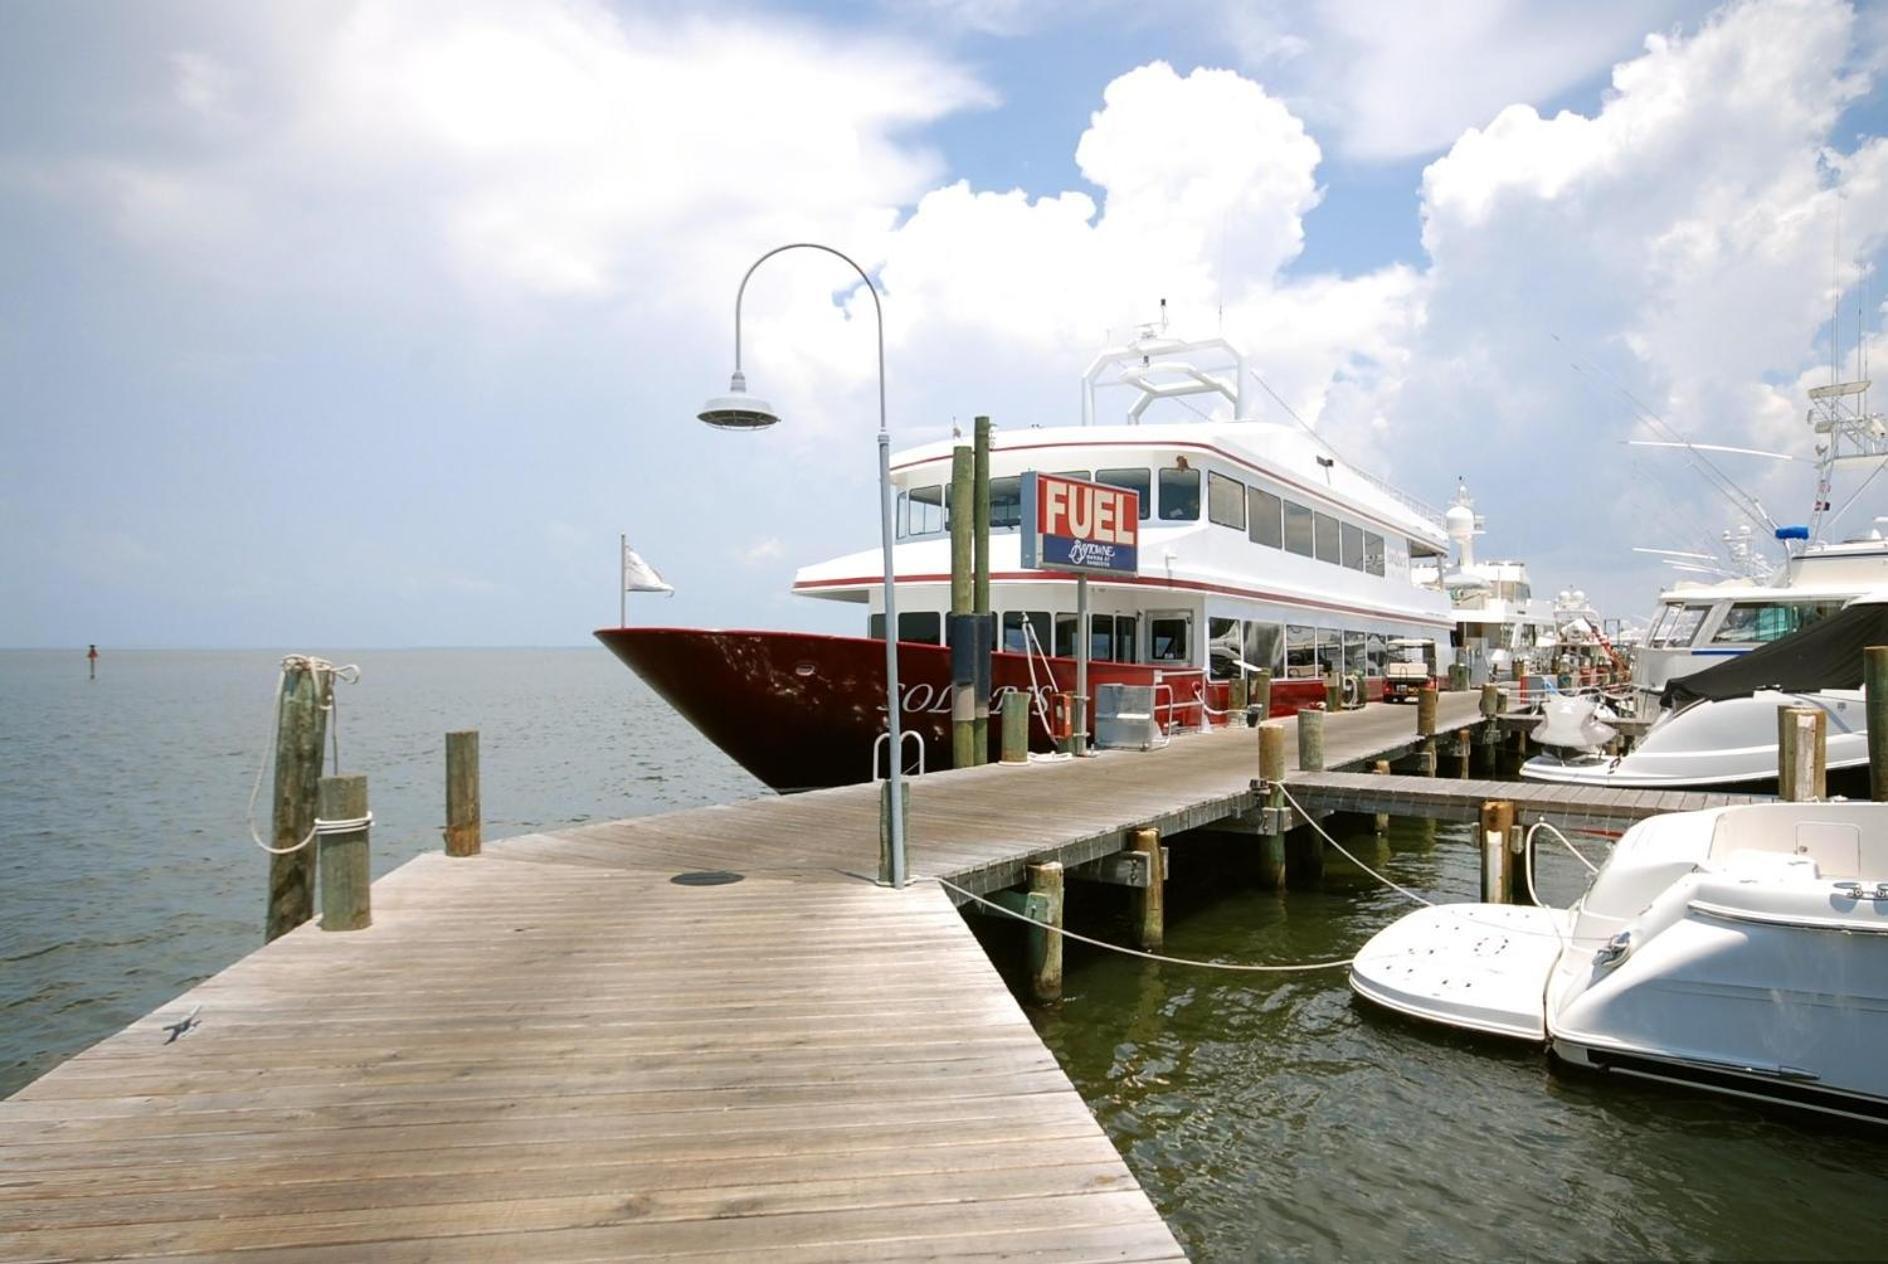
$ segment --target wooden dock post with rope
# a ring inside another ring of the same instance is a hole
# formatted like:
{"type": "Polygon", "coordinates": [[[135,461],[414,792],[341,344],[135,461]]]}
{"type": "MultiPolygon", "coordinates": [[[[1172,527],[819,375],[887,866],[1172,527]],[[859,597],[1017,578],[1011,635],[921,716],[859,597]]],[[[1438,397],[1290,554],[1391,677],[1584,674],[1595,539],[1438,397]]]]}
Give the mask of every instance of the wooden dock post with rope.
{"type": "Polygon", "coordinates": [[[1283,721],[1265,720],[1259,727],[1260,778],[1267,788],[1266,806],[1272,826],[1259,835],[1259,884],[1267,889],[1284,890],[1286,883],[1286,852],[1285,831],[1279,823],[1284,819],[1286,804],[1282,787],[1287,771],[1285,726],[1283,721]]]}
{"type": "Polygon", "coordinates": [[[319,782],[319,820],[317,826],[318,865],[320,878],[320,926],[323,931],[350,931],[366,929],[372,923],[371,904],[370,814],[368,806],[368,783],[364,774],[323,777],[319,782]]]}
{"type": "Polygon", "coordinates": [[[275,737],[272,827],[264,942],[276,939],[315,916],[316,852],[309,844],[317,815],[318,782],[328,737],[329,717],[333,700],[334,672],[319,660],[290,655],[282,667],[275,737]]]}

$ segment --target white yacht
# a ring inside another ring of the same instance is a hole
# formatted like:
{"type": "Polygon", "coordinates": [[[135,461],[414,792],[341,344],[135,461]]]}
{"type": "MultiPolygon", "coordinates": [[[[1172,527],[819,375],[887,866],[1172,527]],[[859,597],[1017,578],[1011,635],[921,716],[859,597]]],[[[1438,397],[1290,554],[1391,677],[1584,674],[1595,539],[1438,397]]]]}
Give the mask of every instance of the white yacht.
{"type": "MultiPolygon", "coordinates": [[[[1445,640],[1456,616],[1441,591],[1417,580],[1448,551],[1443,516],[1350,464],[1306,428],[1252,420],[1245,410],[1246,361],[1225,341],[1182,342],[1153,330],[1098,357],[1084,378],[1081,424],[1006,424],[994,431],[991,448],[991,594],[998,625],[991,704],[1020,689],[1036,695],[1030,739],[1039,750],[1052,744],[1044,697],[1073,689],[1078,638],[1088,638],[1091,696],[1108,683],[1153,687],[1162,727],[1195,728],[1226,721],[1231,683],[1240,672],[1270,668],[1275,714],[1324,698],[1324,676],[1360,677],[1365,699],[1381,698],[1388,644],[1399,639],[1445,640]],[[1136,493],[1138,573],[1091,577],[1088,627],[1078,627],[1077,576],[1053,569],[1025,569],[1021,533],[1023,476],[1029,472],[1070,477],[1136,493]],[[1152,424],[1151,405],[1204,399],[1223,416],[1152,424]],[[1114,421],[1105,417],[1101,392],[1127,401],[1114,421]]],[[[801,789],[864,780],[872,774],[876,739],[884,730],[884,594],[880,550],[873,548],[802,567],[793,592],[860,608],[859,636],[637,627],[599,630],[597,637],[731,756],[776,789],[801,789]]],[[[954,439],[894,453],[899,670],[904,728],[925,743],[929,767],[947,766],[950,749],[950,474],[954,439]]]]}
{"type": "Polygon", "coordinates": [[[1370,939],[1352,964],[1351,986],[1363,998],[1422,1020],[1542,1044],[1566,1063],[1879,1122],[1888,1116],[1888,880],[1888,804],[1786,802],[1659,816],[1630,829],[1572,908],[1468,904],[1434,905],[1405,917],[1370,939]]]}

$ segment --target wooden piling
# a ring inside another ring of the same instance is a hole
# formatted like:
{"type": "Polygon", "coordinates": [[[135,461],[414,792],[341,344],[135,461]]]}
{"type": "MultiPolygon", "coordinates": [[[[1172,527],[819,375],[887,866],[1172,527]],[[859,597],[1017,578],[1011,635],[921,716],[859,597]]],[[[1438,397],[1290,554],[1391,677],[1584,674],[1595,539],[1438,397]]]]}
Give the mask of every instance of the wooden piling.
{"type": "Polygon", "coordinates": [[[1229,684],[1227,710],[1230,718],[1229,722],[1239,726],[1244,724],[1244,717],[1248,704],[1248,685],[1243,672],[1232,678],[1229,684]]]}
{"type": "Polygon", "coordinates": [[[1047,919],[1045,925],[1032,925],[1029,931],[1031,990],[1033,998],[1040,1002],[1053,1002],[1061,999],[1063,988],[1063,939],[1065,883],[1063,865],[1054,861],[1028,865],[1028,888],[1031,895],[1041,897],[1039,903],[1047,919]]]}
{"type": "Polygon", "coordinates": [[[1512,854],[1509,849],[1509,832],[1514,823],[1515,811],[1513,802],[1504,800],[1492,800],[1482,803],[1480,824],[1482,895],[1483,903],[1509,903],[1512,886],[1512,854]]]}
{"type": "Polygon", "coordinates": [[[1248,687],[1249,697],[1249,706],[1256,710],[1258,717],[1262,721],[1270,718],[1271,706],[1272,672],[1268,669],[1261,669],[1252,674],[1248,687]]]}
{"type": "Polygon", "coordinates": [[[1472,762],[1473,744],[1470,730],[1464,729],[1456,733],[1457,779],[1468,780],[1472,775],[1472,762]]]}
{"type": "Polygon", "coordinates": [[[1323,678],[1324,694],[1324,709],[1329,712],[1341,712],[1344,708],[1342,682],[1341,676],[1335,672],[1326,672],[1323,678]]]}
{"type": "Polygon", "coordinates": [[[348,931],[364,929],[371,925],[371,875],[368,815],[368,788],[366,776],[357,774],[320,778],[318,792],[319,817],[324,822],[360,821],[359,826],[340,832],[322,832],[315,842],[319,850],[320,924],[322,931],[348,931]]]}
{"type": "Polygon", "coordinates": [[[1418,691],[1417,720],[1417,734],[1423,737],[1434,737],[1437,731],[1438,692],[1432,683],[1418,691]]]}
{"type": "MultiPolygon", "coordinates": [[[[974,542],[974,458],[971,446],[959,445],[953,451],[950,495],[951,583],[951,611],[954,617],[971,613],[974,596],[973,583],[974,542]]],[[[975,681],[954,681],[952,685],[952,766],[959,769],[975,766],[974,716],[975,712],[975,681]]],[[[953,618],[954,635],[963,635],[963,621],[953,618]]]]}
{"type": "Polygon", "coordinates": [[[1480,714],[1484,720],[1494,720],[1499,714],[1501,707],[1500,690],[1494,682],[1487,682],[1481,687],[1480,714]]]}
{"type": "MultiPolygon", "coordinates": [[[[1390,823],[1390,813],[1376,813],[1374,819],[1375,832],[1380,835],[1387,834],[1390,823]]],[[[1392,771],[1390,761],[1383,759],[1375,761],[1373,771],[1379,775],[1389,775],[1392,771]]]]}
{"type": "Polygon", "coordinates": [[[1020,690],[1013,690],[1004,697],[1001,709],[1001,760],[1007,764],[1027,764],[1030,709],[1030,696],[1020,690]]]}
{"type": "Polygon", "coordinates": [[[1297,714],[1298,766],[1301,771],[1313,772],[1324,770],[1324,748],[1323,733],[1324,711],[1318,707],[1300,708],[1297,714]]]}
{"type": "Polygon", "coordinates": [[[1864,650],[1865,718],[1867,726],[1871,795],[1872,801],[1888,801],[1888,647],[1870,647],[1864,650]]]}
{"type": "Polygon", "coordinates": [[[1524,855],[1527,845],[1525,828],[1517,823],[1510,825],[1507,836],[1508,846],[1508,869],[1507,878],[1509,897],[1508,902],[1523,905],[1531,905],[1535,903],[1528,888],[1526,868],[1527,859],[1524,855]]]}
{"type": "MultiPolygon", "coordinates": [[[[1271,787],[1267,802],[1275,822],[1282,819],[1287,804],[1280,786],[1287,772],[1285,724],[1281,721],[1266,720],[1258,726],[1260,779],[1271,787]]],[[[1286,879],[1286,852],[1284,830],[1260,834],[1259,879],[1261,886],[1274,890],[1284,889],[1286,879]]],[[[1269,691],[1269,677],[1265,685],[1269,691]]]]}
{"type": "Polygon", "coordinates": [[[482,821],[478,730],[447,732],[445,751],[446,777],[446,809],[445,854],[455,857],[467,857],[479,854],[482,844],[482,821]]]}
{"type": "Polygon", "coordinates": [[[1812,801],[1826,798],[1826,749],[1827,713],[1816,707],[1778,707],[1778,753],[1779,797],[1787,801],[1812,801]]]}
{"type": "MultiPolygon", "coordinates": [[[[333,674],[313,671],[303,660],[291,660],[283,669],[278,707],[273,794],[272,848],[293,849],[307,840],[317,815],[319,780],[333,690],[333,674]]],[[[317,850],[310,842],[296,850],[270,856],[267,905],[265,915],[265,941],[271,941],[314,916],[317,850]]]]}
{"type": "Polygon", "coordinates": [[[1150,827],[1135,829],[1131,836],[1131,849],[1146,857],[1148,884],[1145,888],[1138,888],[1134,891],[1138,946],[1145,951],[1158,951],[1164,944],[1164,865],[1159,830],[1150,827]]]}

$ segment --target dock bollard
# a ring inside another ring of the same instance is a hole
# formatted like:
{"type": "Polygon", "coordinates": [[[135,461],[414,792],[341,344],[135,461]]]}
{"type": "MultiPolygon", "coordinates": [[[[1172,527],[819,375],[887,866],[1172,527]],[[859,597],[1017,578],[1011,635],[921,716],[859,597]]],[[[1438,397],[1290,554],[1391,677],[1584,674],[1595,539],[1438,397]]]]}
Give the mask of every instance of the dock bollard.
{"type": "Polygon", "coordinates": [[[1272,674],[1271,669],[1261,669],[1252,675],[1248,687],[1248,704],[1257,714],[1260,722],[1270,718],[1271,702],[1272,674]]]}
{"type": "Polygon", "coordinates": [[[1509,846],[1509,832],[1514,823],[1515,812],[1513,803],[1504,799],[1483,802],[1480,815],[1482,899],[1484,903],[1510,903],[1511,899],[1513,858],[1509,846]]]}
{"type": "Polygon", "coordinates": [[[1814,707],[1778,707],[1779,797],[1786,801],[1814,801],[1826,798],[1826,751],[1827,711],[1814,707]]]}
{"type": "Polygon", "coordinates": [[[1864,652],[1865,713],[1867,723],[1871,797],[1876,802],[1888,800],[1888,647],[1868,647],[1864,652]]]}
{"type": "Polygon", "coordinates": [[[478,730],[447,732],[445,750],[446,778],[446,803],[445,854],[454,857],[467,857],[479,854],[482,844],[482,825],[478,730]]]}
{"type": "Polygon", "coordinates": [[[1028,764],[1028,729],[1030,713],[1029,696],[1020,690],[1014,690],[1005,696],[1001,709],[1001,762],[1008,764],[1028,764]]]}
{"type": "Polygon", "coordinates": [[[1324,770],[1324,752],[1323,729],[1325,713],[1319,706],[1300,708],[1297,714],[1298,766],[1301,771],[1313,772],[1324,770]]]}
{"type": "Polygon", "coordinates": [[[1138,946],[1144,951],[1158,951],[1164,944],[1164,863],[1159,831],[1151,827],[1134,829],[1131,836],[1131,849],[1145,856],[1148,878],[1147,887],[1135,890],[1135,897],[1138,946]]]}
{"type": "MultiPolygon", "coordinates": [[[[1267,805],[1273,810],[1273,821],[1281,819],[1286,805],[1283,793],[1279,786],[1286,774],[1286,747],[1285,726],[1282,721],[1264,721],[1259,726],[1260,779],[1272,786],[1267,805]]],[[[1282,830],[1260,835],[1260,884],[1268,889],[1279,890],[1285,886],[1286,874],[1285,838],[1282,830]]]]}
{"type": "Polygon", "coordinates": [[[1039,1002],[1051,1002],[1061,999],[1063,988],[1063,936],[1059,933],[1064,923],[1064,871],[1061,863],[1051,861],[1027,866],[1029,894],[1041,896],[1048,914],[1047,927],[1032,925],[1029,931],[1029,943],[1032,997],[1039,1002]]]}
{"type": "Polygon", "coordinates": [[[357,774],[321,778],[319,783],[317,834],[321,930],[346,932],[371,926],[371,881],[367,776],[357,774]],[[336,829],[332,826],[344,823],[352,828],[336,829]]]}
{"type": "Polygon", "coordinates": [[[1434,737],[1437,730],[1438,692],[1433,685],[1427,685],[1418,692],[1417,721],[1417,734],[1423,737],[1434,737]]]}
{"type": "Polygon", "coordinates": [[[1501,708],[1500,689],[1494,682],[1488,682],[1483,684],[1481,692],[1480,713],[1484,720],[1492,720],[1496,718],[1501,708]]]}

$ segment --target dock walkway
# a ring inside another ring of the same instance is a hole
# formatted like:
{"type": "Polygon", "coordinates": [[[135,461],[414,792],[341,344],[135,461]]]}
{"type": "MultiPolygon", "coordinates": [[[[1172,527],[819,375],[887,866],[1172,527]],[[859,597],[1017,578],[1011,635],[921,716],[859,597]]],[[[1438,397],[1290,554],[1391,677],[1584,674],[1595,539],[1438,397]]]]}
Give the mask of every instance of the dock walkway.
{"type": "MultiPolygon", "coordinates": [[[[524,836],[491,844],[476,858],[419,857],[374,884],[374,926],[338,935],[307,925],[259,950],[0,1103],[0,1259],[204,1258],[238,1251],[253,1261],[690,1259],[795,1261],[911,1259],[1174,1260],[1177,1244],[932,875],[984,892],[1017,882],[1029,860],[1085,861],[1118,850],[1134,827],[1190,828],[1251,807],[1256,737],[1239,729],[1184,738],[1161,751],[933,775],[912,787],[912,887],[876,888],[877,788],[868,785],[524,836]],[[679,886],[674,876],[709,869],[744,875],[729,885],[679,886]]],[[[1414,744],[1414,709],[1378,706],[1328,719],[1325,750],[1331,766],[1388,755],[1414,744]]],[[[1473,696],[1443,696],[1443,731],[1474,719],[1473,696]]]]}

